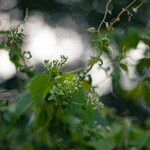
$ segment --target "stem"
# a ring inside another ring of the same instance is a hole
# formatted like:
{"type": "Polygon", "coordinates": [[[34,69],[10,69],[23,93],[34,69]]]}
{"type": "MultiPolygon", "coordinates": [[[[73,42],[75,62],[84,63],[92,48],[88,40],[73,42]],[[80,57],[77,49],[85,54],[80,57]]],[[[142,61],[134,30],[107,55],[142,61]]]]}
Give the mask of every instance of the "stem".
{"type": "Polygon", "coordinates": [[[16,77],[19,88],[19,90],[20,94],[23,90],[21,81],[17,74],[17,70],[18,71],[16,67],[16,77]]]}
{"type": "Polygon", "coordinates": [[[115,23],[119,21],[122,14],[128,10],[136,1],[137,0],[133,0],[133,1],[126,6],[126,7],[121,10],[115,19],[115,20],[110,23],[110,27],[112,27],[115,23]]]}
{"type": "Polygon", "coordinates": [[[142,1],[139,5],[134,8],[133,7],[133,11],[137,12],[140,7],[145,3],[143,2],[142,1]]]}
{"type": "Polygon", "coordinates": [[[24,19],[17,25],[18,28],[21,24],[25,23],[28,18],[29,14],[28,16],[29,11],[27,7],[25,11],[25,15],[24,19]]]}
{"type": "Polygon", "coordinates": [[[27,66],[26,61],[23,55],[24,54],[21,54],[21,58],[23,62],[23,64],[26,68],[27,66]]]}
{"type": "Polygon", "coordinates": [[[71,101],[72,104],[80,106],[83,106],[83,104],[76,102],[71,101]]]}
{"type": "Polygon", "coordinates": [[[108,9],[109,5],[112,0],[109,0],[106,5],[105,12],[104,16],[98,28],[98,34],[100,35],[101,26],[102,26],[106,18],[108,13],[108,9]]]}

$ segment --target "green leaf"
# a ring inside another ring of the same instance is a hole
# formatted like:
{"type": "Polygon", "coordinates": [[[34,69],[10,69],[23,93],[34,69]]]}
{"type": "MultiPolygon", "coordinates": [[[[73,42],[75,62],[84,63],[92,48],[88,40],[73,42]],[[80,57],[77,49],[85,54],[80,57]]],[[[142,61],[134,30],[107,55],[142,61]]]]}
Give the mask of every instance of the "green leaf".
{"type": "Polygon", "coordinates": [[[140,59],[136,67],[136,70],[139,76],[142,76],[147,75],[150,69],[150,59],[148,58],[144,58],[140,59]]]}
{"type": "Polygon", "coordinates": [[[31,104],[31,96],[29,91],[25,91],[20,97],[17,102],[8,106],[8,111],[6,114],[5,112],[6,116],[8,112],[8,114],[10,117],[9,116],[8,121],[10,121],[7,127],[6,133],[7,133],[12,129],[19,118],[29,107],[31,104]]]}
{"type": "Polygon", "coordinates": [[[115,44],[117,49],[121,48],[120,47],[120,44],[122,40],[123,34],[123,33],[121,29],[115,29],[114,31],[109,33],[109,37],[114,44],[115,44]]]}
{"type": "Polygon", "coordinates": [[[31,104],[31,95],[29,91],[25,91],[20,97],[17,101],[16,103],[13,103],[8,106],[8,111],[12,113],[14,117],[18,118],[24,111],[25,113],[25,111],[31,104]]]}
{"type": "Polygon", "coordinates": [[[146,132],[146,131],[136,127],[132,128],[132,130],[129,134],[128,140],[129,138],[129,144],[131,144],[135,146],[136,146],[137,149],[142,149],[145,145],[146,147],[146,142],[147,144],[149,137],[150,139],[150,132],[146,132]]]}
{"type": "Polygon", "coordinates": [[[143,42],[149,46],[150,46],[150,28],[148,27],[149,28],[142,29],[140,33],[140,38],[143,42]]]}
{"type": "Polygon", "coordinates": [[[150,37],[148,37],[144,36],[146,37],[141,37],[141,40],[146,44],[149,46],[150,46],[150,37]]]}
{"type": "Polygon", "coordinates": [[[51,89],[53,85],[53,83],[48,75],[49,74],[39,74],[37,75],[32,79],[30,83],[29,88],[30,89],[33,102],[36,106],[40,106],[43,102],[43,100],[51,89]]]}
{"type": "Polygon", "coordinates": [[[99,139],[101,140],[90,142],[92,143],[90,144],[94,146],[96,150],[110,150],[114,149],[115,145],[115,140],[111,138],[106,138],[108,139],[99,139]]]}
{"type": "Polygon", "coordinates": [[[134,88],[128,91],[127,90],[126,96],[132,99],[133,100],[138,100],[142,97],[144,101],[148,102],[149,104],[150,102],[149,97],[150,93],[150,89],[149,85],[150,83],[150,79],[148,78],[146,78],[144,79],[137,84],[134,88]]]}
{"type": "Polygon", "coordinates": [[[100,61],[102,61],[99,57],[95,56],[93,58],[92,56],[88,62],[88,66],[93,66],[100,61]]]}
{"type": "Polygon", "coordinates": [[[29,91],[26,91],[26,92],[22,94],[20,98],[18,100],[15,106],[15,116],[19,117],[24,111],[25,113],[25,111],[31,104],[31,95],[29,91]]]}
{"type": "Polygon", "coordinates": [[[138,43],[139,43],[140,39],[139,32],[137,29],[129,29],[131,30],[127,30],[129,31],[124,35],[122,40],[121,43],[121,49],[126,50],[133,48],[136,48],[138,43]]]}
{"type": "Polygon", "coordinates": [[[128,71],[128,68],[127,64],[125,64],[121,63],[120,66],[124,71],[128,71]]]}
{"type": "Polygon", "coordinates": [[[89,90],[91,87],[91,83],[89,81],[83,80],[82,81],[82,85],[84,89],[85,90],[89,90]]]}
{"type": "Polygon", "coordinates": [[[74,80],[72,79],[75,78],[75,74],[73,73],[65,73],[62,75],[62,79],[74,80]]]}

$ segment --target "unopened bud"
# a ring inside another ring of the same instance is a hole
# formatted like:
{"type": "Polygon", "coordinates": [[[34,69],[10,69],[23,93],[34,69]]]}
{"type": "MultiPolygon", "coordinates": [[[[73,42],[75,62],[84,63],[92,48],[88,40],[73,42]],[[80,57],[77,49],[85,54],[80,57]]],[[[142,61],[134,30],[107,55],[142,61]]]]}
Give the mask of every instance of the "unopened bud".
{"type": "Polygon", "coordinates": [[[95,33],[96,31],[97,30],[93,27],[90,28],[86,30],[91,33],[95,33]]]}

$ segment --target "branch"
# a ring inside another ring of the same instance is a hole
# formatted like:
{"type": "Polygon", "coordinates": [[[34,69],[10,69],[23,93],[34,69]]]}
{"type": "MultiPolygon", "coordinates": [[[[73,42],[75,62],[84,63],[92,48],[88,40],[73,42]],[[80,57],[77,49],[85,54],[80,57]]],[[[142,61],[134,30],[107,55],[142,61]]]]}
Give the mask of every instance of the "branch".
{"type": "Polygon", "coordinates": [[[128,10],[137,0],[133,0],[133,1],[120,11],[116,18],[115,19],[115,20],[110,23],[110,27],[112,27],[115,23],[119,21],[122,14],[128,10]]]}
{"type": "Polygon", "coordinates": [[[108,13],[108,9],[109,5],[112,0],[109,0],[106,5],[105,12],[104,16],[98,28],[98,33],[100,34],[101,27],[105,21],[106,18],[108,13]]]}
{"type": "Polygon", "coordinates": [[[142,2],[137,6],[133,8],[132,8],[135,13],[137,12],[140,7],[144,4],[144,1],[142,2]]]}

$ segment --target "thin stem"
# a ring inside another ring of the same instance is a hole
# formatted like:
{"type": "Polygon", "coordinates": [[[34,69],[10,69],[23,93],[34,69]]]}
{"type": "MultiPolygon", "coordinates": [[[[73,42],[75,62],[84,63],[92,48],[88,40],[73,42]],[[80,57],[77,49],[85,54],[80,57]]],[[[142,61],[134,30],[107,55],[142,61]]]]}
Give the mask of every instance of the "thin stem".
{"type": "Polygon", "coordinates": [[[106,18],[108,13],[108,9],[109,5],[112,0],[109,0],[106,5],[105,12],[104,16],[98,28],[98,33],[100,34],[101,27],[105,21],[106,18]]]}
{"type": "Polygon", "coordinates": [[[82,104],[81,103],[72,101],[71,103],[75,105],[82,106],[84,105],[82,104]]]}
{"type": "Polygon", "coordinates": [[[28,16],[29,11],[27,7],[25,11],[25,15],[24,19],[17,25],[18,28],[21,24],[25,23],[28,18],[29,14],[28,16]]]}
{"type": "Polygon", "coordinates": [[[137,6],[133,8],[132,8],[134,12],[137,12],[140,7],[144,4],[144,1],[142,2],[137,6]]]}
{"type": "Polygon", "coordinates": [[[23,62],[23,64],[26,68],[27,66],[27,64],[25,59],[23,55],[24,54],[21,54],[21,58],[23,62]]]}
{"type": "MultiPolygon", "coordinates": [[[[16,75],[17,83],[18,83],[19,89],[20,94],[21,93],[23,89],[22,88],[22,84],[20,79],[18,75],[16,75]]],[[[17,74],[18,71],[16,67],[16,74],[17,74]]]]}
{"type": "Polygon", "coordinates": [[[125,8],[122,9],[114,20],[114,22],[113,20],[110,24],[110,27],[112,27],[115,23],[119,21],[122,14],[128,10],[137,0],[133,0],[132,2],[128,4],[125,8]]]}

